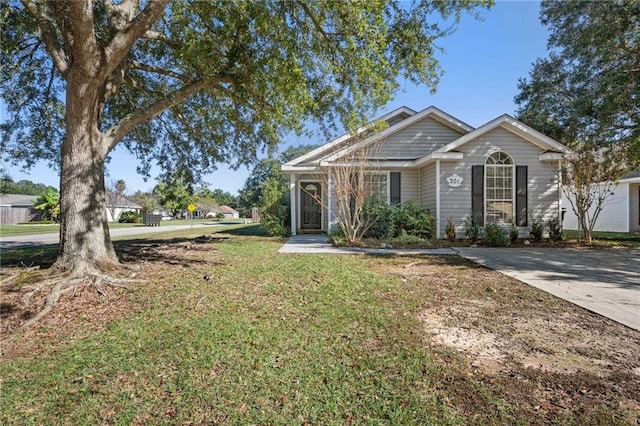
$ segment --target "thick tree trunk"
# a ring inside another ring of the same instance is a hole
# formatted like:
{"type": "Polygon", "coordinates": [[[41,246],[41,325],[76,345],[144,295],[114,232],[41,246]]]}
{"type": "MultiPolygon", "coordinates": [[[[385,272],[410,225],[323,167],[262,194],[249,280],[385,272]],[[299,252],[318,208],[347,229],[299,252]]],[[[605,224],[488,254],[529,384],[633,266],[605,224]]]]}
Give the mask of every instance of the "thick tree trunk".
{"type": "Polygon", "coordinates": [[[107,153],[107,145],[102,134],[98,128],[98,88],[96,82],[85,73],[74,74],[70,74],[68,81],[67,94],[66,137],[61,150],[61,202],[60,250],[56,266],[60,269],[76,274],[90,272],[118,262],[110,237],[107,219],[104,173],[104,163],[107,153]]]}

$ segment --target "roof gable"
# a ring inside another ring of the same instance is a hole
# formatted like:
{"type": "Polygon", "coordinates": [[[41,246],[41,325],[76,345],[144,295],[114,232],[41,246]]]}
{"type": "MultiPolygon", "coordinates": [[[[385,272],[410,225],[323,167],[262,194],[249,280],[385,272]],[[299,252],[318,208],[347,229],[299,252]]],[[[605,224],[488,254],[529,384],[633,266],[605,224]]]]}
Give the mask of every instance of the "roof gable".
{"type": "Polygon", "coordinates": [[[507,114],[504,114],[444,146],[438,149],[436,152],[443,153],[450,152],[490,131],[500,127],[517,135],[531,143],[545,150],[567,154],[573,153],[569,148],[519,121],[507,114]]]}
{"type": "MultiPolygon", "coordinates": [[[[349,153],[367,146],[383,139],[390,138],[394,135],[399,133],[420,122],[429,118],[454,131],[459,135],[465,134],[473,130],[471,126],[433,106],[431,106],[389,127],[366,138],[360,142],[353,144],[346,144],[351,139],[351,135],[346,138],[342,137],[326,144],[308,154],[285,164],[282,169],[287,169],[298,164],[312,160],[317,164],[330,162],[349,154],[349,153]]],[[[433,150],[451,140],[451,136],[433,144],[428,144],[429,148],[423,147],[421,151],[406,154],[415,159],[421,156],[428,149],[433,150]]],[[[380,118],[389,119],[388,115],[380,118]]],[[[387,149],[392,150],[392,148],[387,147],[387,149]]]]}
{"type": "Polygon", "coordinates": [[[345,144],[355,136],[359,135],[367,131],[373,123],[385,121],[391,125],[395,125],[403,121],[416,114],[416,111],[404,106],[403,106],[374,120],[366,125],[358,129],[354,132],[347,133],[311,151],[286,163],[285,166],[293,166],[305,162],[309,162],[322,157],[328,153],[339,148],[345,144]]]}

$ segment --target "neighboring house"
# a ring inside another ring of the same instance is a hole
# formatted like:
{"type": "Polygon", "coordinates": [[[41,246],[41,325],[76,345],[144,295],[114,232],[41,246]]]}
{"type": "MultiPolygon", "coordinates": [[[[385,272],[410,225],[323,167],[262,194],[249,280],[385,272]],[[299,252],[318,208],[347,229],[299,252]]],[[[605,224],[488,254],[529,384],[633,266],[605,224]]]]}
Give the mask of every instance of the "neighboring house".
{"type": "Polygon", "coordinates": [[[124,197],[110,191],[106,191],[107,217],[109,222],[118,222],[122,213],[127,211],[131,211],[135,212],[139,214],[141,212],[142,206],[139,205],[131,201],[124,197]]]}
{"type": "MultiPolygon", "coordinates": [[[[605,199],[603,208],[599,215],[594,228],[595,231],[622,232],[640,232],[640,169],[626,174],[622,178],[612,190],[612,194],[605,199]]],[[[565,229],[574,230],[578,230],[578,221],[569,201],[563,193],[563,205],[566,210],[563,225],[565,229]]]]}
{"type": "MultiPolygon", "coordinates": [[[[355,145],[380,144],[367,162],[375,175],[377,190],[384,193],[388,202],[397,203],[412,200],[428,209],[436,219],[436,238],[444,237],[448,218],[452,219],[456,226],[458,235],[463,235],[464,221],[473,213],[481,225],[493,222],[505,225],[515,222],[523,235],[528,235],[532,218],[540,216],[546,221],[555,218],[559,219],[562,206],[559,173],[561,160],[574,154],[563,145],[505,114],[477,128],[472,127],[435,107],[429,107],[419,112],[403,107],[379,118],[389,124],[386,129],[369,135],[361,132],[361,140],[355,145]]],[[[347,134],[283,165],[282,169],[290,178],[292,222],[291,233],[326,231],[335,224],[335,193],[326,177],[328,168],[340,160],[354,145],[353,134],[347,134]],[[323,204],[311,195],[315,190],[323,204]]]]}
{"type": "Polygon", "coordinates": [[[37,220],[41,217],[42,213],[34,208],[34,204],[39,197],[33,195],[11,194],[2,194],[0,197],[0,224],[7,225],[16,225],[14,224],[29,222],[33,220],[37,220]]]}
{"type": "Polygon", "coordinates": [[[225,218],[232,218],[236,219],[239,218],[239,212],[231,207],[224,205],[220,206],[212,207],[205,217],[214,217],[221,213],[223,214],[225,218]]]}

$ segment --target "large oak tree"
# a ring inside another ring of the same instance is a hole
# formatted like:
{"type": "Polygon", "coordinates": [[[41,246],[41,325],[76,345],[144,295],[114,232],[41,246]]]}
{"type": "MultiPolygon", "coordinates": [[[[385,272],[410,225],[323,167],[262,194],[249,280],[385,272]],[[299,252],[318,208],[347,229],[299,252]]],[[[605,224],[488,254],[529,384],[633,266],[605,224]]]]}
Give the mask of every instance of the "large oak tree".
{"type": "Polygon", "coordinates": [[[105,204],[104,166],[115,146],[124,145],[141,160],[143,173],[154,160],[165,169],[189,178],[194,172],[212,170],[219,162],[244,163],[253,161],[260,150],[273,148],[285,131],[301,131],[304,120],[314,120],[329,128],[340,120],[348,129],[371,110],[386,103],[398,87],[398,77],[435,89],[441,72],[435,57],[437,39],[447,35],[463,14],[489,2],[466,0],[404,2],[391,0],[342,1],[270,0],[260,1],[112,0],[10,0],[2,2],[2,97],[9,111],[3,126],[2,152],[15,161],[31,165],[41,158],[59,166],[61,197],[60,252],[56,267],[73,274],[89,274],[103,266],[118,262],[108,231],[105,204]]]}

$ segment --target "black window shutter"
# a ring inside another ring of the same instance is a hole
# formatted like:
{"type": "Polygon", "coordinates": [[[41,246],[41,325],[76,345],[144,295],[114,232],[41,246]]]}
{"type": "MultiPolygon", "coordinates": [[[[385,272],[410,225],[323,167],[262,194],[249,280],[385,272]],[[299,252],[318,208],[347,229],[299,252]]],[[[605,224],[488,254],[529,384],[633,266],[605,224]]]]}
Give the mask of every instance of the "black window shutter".
{"type": "Polygon", "coordinates": [[[472,214],[477,224],[484,227],[484,166],[480,165],[472,166],[472,214]]]}
{"type": "Polygon", "coordinates": [[[515,211],[516,215],[515,222],[517,226],[527,226],[528,224],[527,212],[528,208],[527,192],[528,180],[528,170],[527,166],[516,166],[516,201],[515,199],[516,209],[515,211]]]}
{"type": "Polygon", "coordinates": [[[401,172],[390,172],[390,204],[401,204],[401,172]]]}

